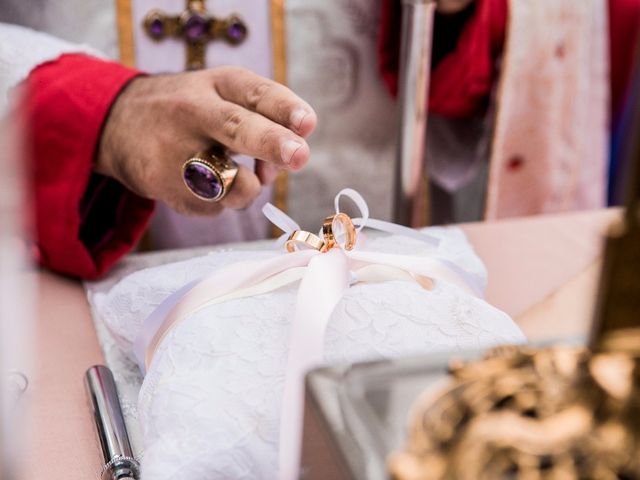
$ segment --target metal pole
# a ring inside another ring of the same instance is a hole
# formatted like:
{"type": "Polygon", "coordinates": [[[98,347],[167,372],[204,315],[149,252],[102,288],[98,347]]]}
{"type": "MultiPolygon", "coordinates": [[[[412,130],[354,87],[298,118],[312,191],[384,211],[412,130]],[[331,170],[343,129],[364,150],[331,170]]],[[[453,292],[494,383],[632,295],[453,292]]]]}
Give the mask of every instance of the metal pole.
{"type": "Polygon", "coordinates": [[[433,0],[403,0],[402,34],[399,85],[400,118],[395,171],[394,194],[394,222],[413,227],[426,225],[428,200],[424,153],[428,110],[427,105],[428,99],[434,12],[436,5],[433,0]]]}

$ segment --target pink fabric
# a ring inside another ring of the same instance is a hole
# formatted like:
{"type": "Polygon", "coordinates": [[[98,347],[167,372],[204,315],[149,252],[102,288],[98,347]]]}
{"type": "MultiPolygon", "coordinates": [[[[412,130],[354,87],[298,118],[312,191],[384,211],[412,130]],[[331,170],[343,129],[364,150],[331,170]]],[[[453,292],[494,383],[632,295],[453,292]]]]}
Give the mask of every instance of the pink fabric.
{"type": "Polygon", "coordinates": [[[211,300],[228,294],[240,289],[252,286],[286,269],[306,266],[313,256],[320,253],[315,250],[304,250],[265,261],[249,262],[242,264],[235,264],[208,277],[190,289],[185,294],[176,304],[165,318],[161,318],[162,323],[149,327],[149,320],[146,319],[142,334],[148,333],[149,328],[158,328],[154,332],[148,345],[143,343],[139,344],[140,348],[144,349],[144,365],[140,366],[147,369],[156,350],[169,331],[190,314],[204,306],[211,300]]]}
{"type": "Polygon", "coordinates": [[[22,273],[38,282],[37,320],[35,324],[34,372],[25,372],[29,378],[29,386],[23,398],[29,403],[29,444],[23,456],[23,465],[16,478],[23,480],[54,478],[96,479],[102,465],[102,457],[94,425],[91,416],[83,383],[83,375],[90,366],[104,363],[104,358],[97,339],[86,296],[80,283],[45,271],[22,273]],[[73,459],[73,471],[69,472],[69,462],[59,460],[63,458],[73,459]]]}
{"type": "Polygon", "coordinates": [[[486,218],[491,219],[580,209],[597,208],[605,205],[606,172],[609,119],[608,115],[609,91],[607,5],[605,0],[512,0],[510,6],[510,25],[497,104],[497,116],[487,196],[486,218]]]}
{"type": "MultiPolygon", "coordinates": [[[[561,214],[509,219],[492,222],[471,223],[461,226],[477,254],[484,262],[488,272],[487,301],[512,316],[517,322],[523,313],[546,300],[568,282],[589,267],[601,256],[603,236],[614,221],[620,218],[620,211],[615,209],[565,213],[561,214]]],[[[530,329],[525,333],[532,340],[555,338],[563,331],[573,336],[582,333],[578,329],[566,332],[566,324],[574,323],[574,319],[537,317],[539,325],[534,331],[530,329]],[[556,325],[559,321],[563,323],[563,327],[556,325]]],[[[584,292],[588,296],[594,292],[584,292]]]]}
{"type": "Polygon", "coordinates": [[[279,445],[279,479],[284,480],[294,480],[300,478],[299,465],[303,418],[305,376],[309,369],[323,362],[324,356],[324,340],[327,324],[332,312],[350,284],[349,261],[343,250],[335,248],[326,253],[314,256],[310,259],[307,272],[300,283],[290,338],[290,344],[287,362],[287,375],[283,397],[279,445]]]}

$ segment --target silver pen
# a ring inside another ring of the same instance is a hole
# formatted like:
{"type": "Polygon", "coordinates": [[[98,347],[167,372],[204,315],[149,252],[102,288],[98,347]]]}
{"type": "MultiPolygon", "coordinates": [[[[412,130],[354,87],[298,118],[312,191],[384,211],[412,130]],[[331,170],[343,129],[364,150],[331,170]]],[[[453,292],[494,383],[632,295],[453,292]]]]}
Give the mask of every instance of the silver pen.
{"type": "Polygon", "coordinates": [[[101,480],[139,480],[139,464],[134,457],[127,432],[113,376],[109,368],[99,365],[88,369],[85,375],[85,385],[88,395],[105,463],[102,470],[101,480]]]}

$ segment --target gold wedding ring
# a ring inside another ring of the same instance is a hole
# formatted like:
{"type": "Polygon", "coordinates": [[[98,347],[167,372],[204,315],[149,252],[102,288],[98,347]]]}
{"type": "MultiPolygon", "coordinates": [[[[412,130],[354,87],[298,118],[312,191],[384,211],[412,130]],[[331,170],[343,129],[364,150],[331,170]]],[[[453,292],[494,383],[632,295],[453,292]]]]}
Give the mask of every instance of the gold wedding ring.
{"type": "Polygon", "coordinates": [[[185,184],[189,191],[195,196],[202,200],[212,202],[217,202],[223,199],[232,187],[239,169],[238,164],[225,154],[224,150],[219,147],[212,147],[206,151],[198,153],[193,157],[185,162],[182,167],[182,177],[185,184]]]}
{"type": "Polygon", "coordinates": [[[335,246],[336,242],[334,231],[334,223],[337,221],[343,225],[346,235],[346,239],[343,248],[348,251],[353,249],[356,242],[356,229],[350,217],[343,213],[336,213],[338,214],[331,215],[325,218],[322,229],[324,238],[325,250],[329,250],[335,246]]]}
{"type": "Polygon", "coordinates": [[[285,244],[286,250],[291,253],[303,247],[314,249],[319,251],[323,251],[326,243],[316,235],[307,231],[299,230],[295,230],[288,238],[285,244]]]}

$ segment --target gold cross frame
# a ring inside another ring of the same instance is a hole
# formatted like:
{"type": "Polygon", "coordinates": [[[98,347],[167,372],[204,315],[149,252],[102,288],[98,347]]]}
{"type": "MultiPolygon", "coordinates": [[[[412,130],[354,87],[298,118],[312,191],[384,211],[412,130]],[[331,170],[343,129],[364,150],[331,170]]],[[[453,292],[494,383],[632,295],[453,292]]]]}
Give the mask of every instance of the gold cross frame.
{"type": "Polygon", "coordinates": [[[153,40],[160,41],[169,37],[177,37],[184,38],[187,43],[187,52],[186,69],[191,70],[204,68],[206,47],[207,41],[221,39],[232,45],[241,44],[246,38],[248,34],[248,28],[242,19],[237,15],[232,15],[225,19],[219,19],[208,13],[206,9],[204,0],[186,0],[186,10],[177,15],[169,15],[159,10],[152,10],[145,17],[143,24],[145,31],[153,40]]]}

